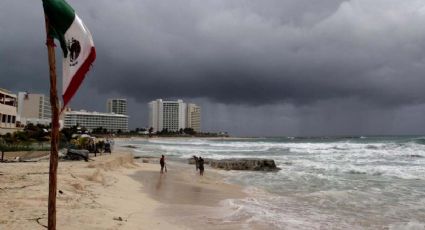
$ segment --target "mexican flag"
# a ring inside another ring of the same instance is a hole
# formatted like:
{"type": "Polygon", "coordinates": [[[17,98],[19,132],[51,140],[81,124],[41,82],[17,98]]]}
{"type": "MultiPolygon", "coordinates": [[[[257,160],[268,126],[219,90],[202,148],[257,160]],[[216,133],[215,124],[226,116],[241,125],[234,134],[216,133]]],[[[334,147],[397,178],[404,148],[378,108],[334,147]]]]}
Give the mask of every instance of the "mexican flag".
{"type": "Polygon", "coordinates": [[[62,91],[63,101],[63,108],[67,105],[83,81],[85,76],[96,57],[96,53],[92,37],[90,32],[69,4],[63,0],[43,0],[44,11],[49,23],[49,35],[59,40],[63,53],[63,87],[62,91]]]}

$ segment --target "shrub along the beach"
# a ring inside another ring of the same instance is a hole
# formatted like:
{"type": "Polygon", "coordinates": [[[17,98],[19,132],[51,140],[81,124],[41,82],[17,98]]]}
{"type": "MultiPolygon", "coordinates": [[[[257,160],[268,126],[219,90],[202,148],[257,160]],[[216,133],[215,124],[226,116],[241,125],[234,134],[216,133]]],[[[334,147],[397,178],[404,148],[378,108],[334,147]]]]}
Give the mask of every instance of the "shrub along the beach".
{"type": "Polygon", "coordinates": [[[12,133],[8,133],[0,137],[1,138],[0,145],[0,151],[29,151],[48,150],[49,146],[48,142],[50,139],[50,132],[48,131],[49,127],[44,125],[34,125],[30,123],[21,131],[19,131],[12,133]]]}

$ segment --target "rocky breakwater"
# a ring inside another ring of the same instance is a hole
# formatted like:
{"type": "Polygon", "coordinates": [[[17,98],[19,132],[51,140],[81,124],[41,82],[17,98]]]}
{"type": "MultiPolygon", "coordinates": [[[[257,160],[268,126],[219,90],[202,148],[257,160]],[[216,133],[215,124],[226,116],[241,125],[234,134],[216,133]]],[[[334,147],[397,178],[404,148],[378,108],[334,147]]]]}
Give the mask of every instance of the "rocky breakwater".
{"type": "Polygon", "coordinates": [[[232,159],[214,160],[210,161],[210,166],[214,168],[222,169],[227,170],[238,170],[259,171],[277,171],[281,169],[276,166],[276,165],[274,160],[270,159],[262,159],[248,158],[245,158],[241,159],[232,159]]]}
{"type": "MultiPolygon", "coordinates": [[[[203,158],[204,160],[204,164],[209,164],[213,161],[215,160],[208,158],[203,158]]],[[[188,163],[191,164],[195,164],[195,159],[194,158],[190,158],[189,160],[188,158],[188,163]]]]}

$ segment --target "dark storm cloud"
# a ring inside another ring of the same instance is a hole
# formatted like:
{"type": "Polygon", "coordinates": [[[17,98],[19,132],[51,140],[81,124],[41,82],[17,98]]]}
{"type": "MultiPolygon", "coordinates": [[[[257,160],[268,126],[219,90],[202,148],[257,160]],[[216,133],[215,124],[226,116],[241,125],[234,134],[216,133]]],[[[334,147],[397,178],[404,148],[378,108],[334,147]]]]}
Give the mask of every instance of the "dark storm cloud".
{"type": "Polygon", "coordinates": [[[217,102],[239,104],[256,104],[290,102],[295,104],[314,103],[319,100],[356,97],[363,101],[384,106],[423,103],[425,94],[422,86],[425,80],[422,76],[424,70],[425,32],[421,25],[425,17],[421,8],[425,4],[417,1],[357,1],[294,1],[202,1],[176,1],[164,3],[153,1],[130,2],[124,1],[114,7],[106,6],[95,13],[96,17],[91,24],[102,25],[94,28],[96,36],[107,34],[107,37],[99,37],[101,56],[96,68],[101,69],[98,73],[104,81],[101,85],[93,82],[100,91],[114,91],[144,101],[158,97],[203,97],[217,102]],[[107,17],[114,12],[126,12],[125,16],[107,17]]]}
{"type": "MultiPolygon", "coordinates": [[[[95,75],[88,80],[93,88],[101,92],[113,91],[142,102],[158,97],[200,97],[223,103],[248,104],[281,103],[313,103],[320,100],[357,97],[363,100],[382,105],[420,103],[424,101],[425,92],[422,86],[425,80],[422,75],[425,69],[425,31],[421,25],[425,18],[423,4],[419,1],[387,1],[381,0],[369,1],[363,0],[341,1],[336,0],[318,1],[305,0],[299,1],[196,1],[186,0],[161,2],[152,0],[138,1],[123,0],[110,2],[99,1],[71,2],[92,30],[98,50],[98,60],[95,65],[95,75]]],[[[41,46],[43,23],[40,3],[31,1],[15,3],[2,2],[2,9],[9,9],[2,12],[2,55],[8,56],[2,63],[2,75],[25,76],[32,75],[39,80],[41,72],[46,73],[43,65],[45,54],[41,46]]],[[[16,81],[5,84],[15,85],[16,81]]]]}
{"type": "MultiPolygon", "coordinates": [[[[233,126],[232,130],[242,130],[249,124],[259,130],[265,124],[252,122],[262,114],[256,112],[256,106],[270,115],[270,119],[285,124],[292,123],[287,129],[294,133],[306,133],[304,129],[319,130],[325,128],[312,122],[320,118],[324,124],[335,124],[329,130],[337,133],[343,130],[367,129],[369,122],[378,121],[377,117],[384,116],[387,122],[400,121],[401,111],[412,111],[407,108],[425,103],[424,77],[425,67],[425,2],[415,0],[251,0],[190,0],[160,1],[156,0],[84,1],[68,0],[90,29],[94,37],[98,55],[95,65],[72,105],[88,106],[101,110],[105,104],[85,100],[89,95],[100,100],[104,97],[114,95],[130,98],[134,106],[145,109],[145,103],[155,98],[194,98],[227,114],[231,111],[242,116],[238,124],[230,124],[231,117],[223,116],[222,124],[206,123],[208,128],[233,126]],[[358,119],[351,127],[339,127],[352,118],[358,119]],[[286,117],[282,117],[286,110],[291,111],[286,117]],[[342,118],[330,121],[329,117],[342,118]],[[340,105],[339,109],[329,105],[340,105]]],[[[44,45],[44,21],[40,1],[23,1],[1,0],[0,5],[0,86],[16,90],[46,91],[47,86],[46,52],[44,45]]],[[[133,116],[145,118],[144,112],[134,109],[133,116]]],[[[214,113],[212,109],[208,109],[207,117],[214,113]]],[[[394,126],[397,131],[403,127],[394,126]]]]}
{"type": "Polygon", "coordinates": [[[0,87],[12,89],[22,88],[22,90],[33,88],[40,90],[48,88],[43,85],[48,76],[47,74],[48,68],[46,65],[47,56],[44,44],[42,15],[38,12],[42,10],[42,6],[38,4],[30,3],[31,1],[20,2],[8,1],[1,1],[0,6],[0,87]]]}

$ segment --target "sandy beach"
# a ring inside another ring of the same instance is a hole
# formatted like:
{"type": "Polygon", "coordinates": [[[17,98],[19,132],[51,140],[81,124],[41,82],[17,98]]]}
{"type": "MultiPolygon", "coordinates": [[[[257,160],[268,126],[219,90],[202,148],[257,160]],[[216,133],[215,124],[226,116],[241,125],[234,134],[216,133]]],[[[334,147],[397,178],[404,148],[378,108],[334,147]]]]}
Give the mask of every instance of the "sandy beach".
{"type": "MultiPolygon", "coordinates": [[[[245,196],[240,187],[224,183],[217,173],[209,172],[202,178],[196,175],[194,167],[172,162],[167,163],[168,173],[160,176],[158,164],[153,160],[149,163],[144,163],[133,161],[133,155],[125,151],[121,150],[113,154],[94,158],[89,162],[76,161],[72,162],[66,161],[59,163],[58,179],[57,216],[58,229],[192,229],[201,227],[205,229],[237,229],[243,227],[242,221],[226,220],[226,216],[233,211],[219,204],[225,199],[240,198],[245,196]]],[[[0,163],[0,229],[44,229],[47,222],[48,166],[48,161],[24,163],[0,163]]]]}

